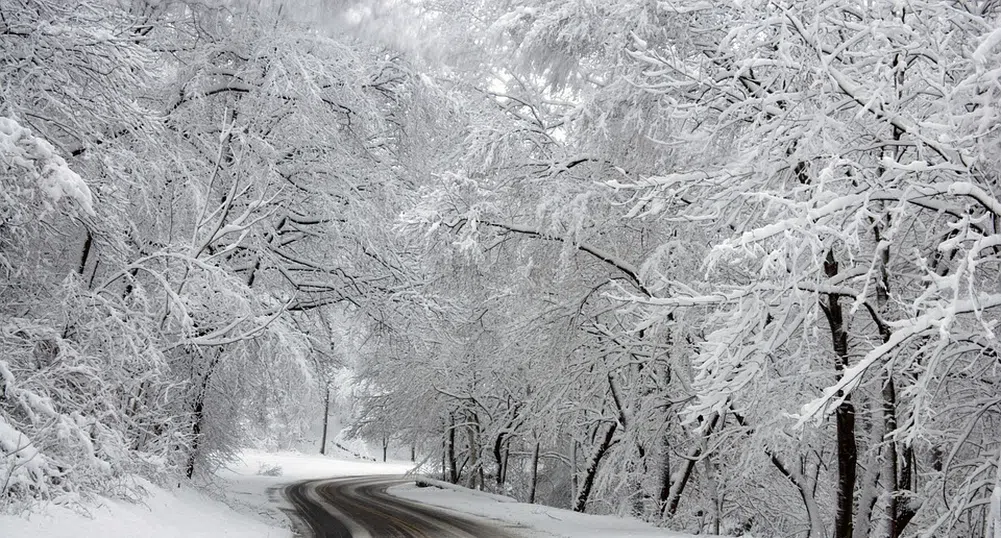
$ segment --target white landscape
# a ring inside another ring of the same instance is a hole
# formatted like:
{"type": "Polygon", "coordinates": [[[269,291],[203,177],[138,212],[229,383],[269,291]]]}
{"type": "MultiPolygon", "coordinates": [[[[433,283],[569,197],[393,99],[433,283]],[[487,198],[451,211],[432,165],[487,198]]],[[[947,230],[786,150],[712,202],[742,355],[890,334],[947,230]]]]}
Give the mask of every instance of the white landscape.
{"type": "Polygon", "coordinates": [[[0,536],[351,536],[712,536],[773,538],[1001,538],[1001,0],[0,0],[0,536]],[[414,464],[423,483],[397,481],[414,464]]]}
{"type": "MultiPolygon", "coordinates": [[[[171,490],[140,480],[133,485],[143,488],[148,494],[139,504],[104,498],[74,506],[75,510],[58,506],[46,506],[22,516],[0,514],[0,527],[5,538],[123,538],[230,537],[253,538],[292,538],[296,536],[283,510],[291,509],[280,493],[283,486],[298,480],[365,475],[403,475],[413,469],[413,464],[405,462],[382,463],[289,452],[269,453],[248,450],[226,469],[220,471],[212,484],[194,488],[188,485],[171,490]]],[[[592,516],[536,505],[517,503],[513,498],[487,494],[455,486],[450,490],[400,485],[390,490],[393,494],[502,524],[520,536],[528,538],[575,537],[597,537],[688,538],[692,536],[655,528],[642,522],[607,516],[592,516]]]]}

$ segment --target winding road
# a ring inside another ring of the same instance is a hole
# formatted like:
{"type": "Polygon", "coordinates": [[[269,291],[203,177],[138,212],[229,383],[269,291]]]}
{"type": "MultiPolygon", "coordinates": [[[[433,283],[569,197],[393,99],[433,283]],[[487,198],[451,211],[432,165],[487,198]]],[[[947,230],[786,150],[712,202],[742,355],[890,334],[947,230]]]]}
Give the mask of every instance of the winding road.
{"type": "Polygon", "coordinates": [[[358,476],[300,482],[286,487],[284,493],[296,510],[295,517],[311,530],[316,538],[502,538],[513,536],[500,528],[478,521],[457,516],[447,510],[396,497],[385,491],[390,487],[414,482],[401,477],[381,476],[358,476]]]}

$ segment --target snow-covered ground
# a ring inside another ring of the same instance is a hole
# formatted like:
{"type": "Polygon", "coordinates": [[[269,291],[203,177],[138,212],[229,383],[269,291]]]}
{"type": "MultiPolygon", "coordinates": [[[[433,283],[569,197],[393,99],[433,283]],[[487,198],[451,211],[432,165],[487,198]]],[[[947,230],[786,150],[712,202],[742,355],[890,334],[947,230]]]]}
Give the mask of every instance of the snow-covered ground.
{"type": "Polygon", "coordinates": [[[692,538],[687,534],[677,533],[654,527],[637,520],[629,520],[617,517],[588,515],[540,505],[520,503],[508,497],[474,491],[433,480],[434,487],[418,487],[414,485],[397,486],[389,489],[390,493],[401,497],[447,508],[463,514],[470,514],[522,527],[525,538],[571,537],[576,538],[607,537],[676,538],[692,538]]]}
{"type": "Polygon", "coordinates": [[[289,526],[289,520],[282,511],[292,507],[282,496],[280,490],[284,485],[301,480],[334,477],[377,474],[398,475],[406,473],[412,466],[407,463],[378,463],[370,461],[287,452],[271,453],[256,451],[245,451],[239,461],[218,473],[226,494],[236,509],[277,525],[289,526]],[[268,475],[270,469],[279,469],[278,474],[268,475]]]}
{"type": "Polygon", "coordinates": [[[41,512],[23,516],[0,515],[0,535],[4,538],[177,538],[181,537],[200,538],[234,537],[259,538],[288,538],[292,536],[286,525],[269,524],[237,512],[222,502],[204,493],[188,487],[166,490],[145,482],[143,486],[150,494],[140,505],[112,499],[103,499],[85,508],[89,515],[54,505],[45,506],[41,512]]]}
{"type": "MultiPolygon", "coordinates": [[[[26,517],[0,516],[0,536],[7,538],[45,537],[50,538],[167,538],[190,537],[292,538],[289,523],[282,510],[289,507],[279,491],[282,485],[304,479],[374,474],[404,474],[411,466],[406,463],[384,463],[292,453],[269,453],[247,450],[239,461],[218,473],[219,481],[206,492],[187,487],[168,490],[146,483],[141,484],[151,493],[141,505],[106,498],[88,508],[89,517],[68,509],[52,506],[26,517]]],[[[511,499],[441,484],[445,488],[433,487],[400,486],[389,489],[395,495],[506,523],[518,527],[527,538],[592,537],[684,538],[688,536],[656,528],[637,521],[605,516],[590,516],[542,506],[518,503],[511,499]]]]}

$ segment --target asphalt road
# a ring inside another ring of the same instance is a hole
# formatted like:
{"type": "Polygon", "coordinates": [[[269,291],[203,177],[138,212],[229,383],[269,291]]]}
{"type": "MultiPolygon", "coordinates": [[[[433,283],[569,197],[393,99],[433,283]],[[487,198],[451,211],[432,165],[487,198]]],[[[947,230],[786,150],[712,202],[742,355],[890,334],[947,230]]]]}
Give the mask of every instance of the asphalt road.
{"type": "Polygon", "coordinates": [[[392,486],[414,482],[400,477],[374,476],[358,476],[342,478],[306,481],[287,486],[284,493],[296,510],[295,517],[311,530],[315,538],[505,538],[513,535],[485,523],[459,517],[445,510],[389,495],[385,490],[392,486]]]}

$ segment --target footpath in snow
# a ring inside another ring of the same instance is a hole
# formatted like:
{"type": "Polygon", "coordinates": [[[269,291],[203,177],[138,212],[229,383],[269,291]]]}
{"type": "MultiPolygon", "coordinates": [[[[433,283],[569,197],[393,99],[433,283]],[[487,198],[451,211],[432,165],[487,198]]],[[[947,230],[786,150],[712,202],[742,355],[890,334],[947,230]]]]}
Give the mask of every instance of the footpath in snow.
{"type": "MultiPolygon", "coordinates": [[[[378,474],[401,475],[410,469],[409,463],[379,463],[294,453],[269,453],[247,450],[238,462],[217,473],[220,480],[206,492],[188,487],[167,490],[145,482],[141,484],[150,494],[140,505],[107,498],[87,507],[88,516],[53,504],[27,517],[0,516],[0,535],[4,538],[183,538],[237,537],[244,538],[293,538],[289,520],[283,511],[291,508],[280,492],[285,484],[307,479],[378,474]]],[[[453,510],[458,514],[468,514],[517,526],[526,538],[593,537],[686,538],[690,536],[659,529],[638,521],[606,516],[593,516],[537,505],[519,503],[510,498],[466,489],[431,480],[433,487],[397,486],[389,490],[393,495],[453,510]]]]}

